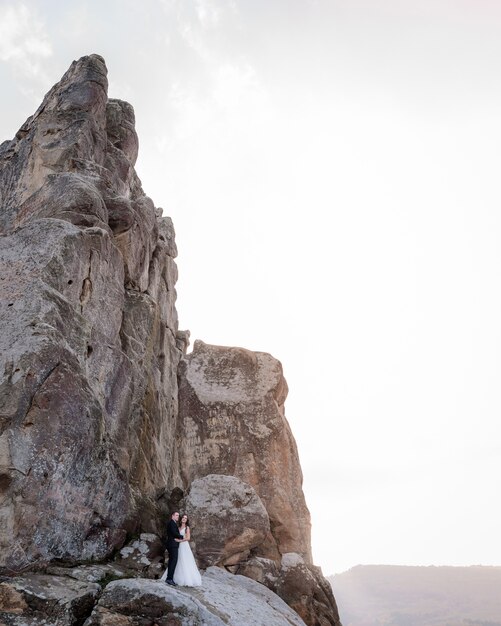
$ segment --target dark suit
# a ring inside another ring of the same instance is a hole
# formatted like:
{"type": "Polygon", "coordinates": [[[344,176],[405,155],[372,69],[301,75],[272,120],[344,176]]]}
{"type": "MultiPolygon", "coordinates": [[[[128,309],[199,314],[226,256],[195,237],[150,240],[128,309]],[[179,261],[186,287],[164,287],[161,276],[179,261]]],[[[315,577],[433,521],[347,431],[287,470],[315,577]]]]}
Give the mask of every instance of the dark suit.
{"type": "Polygon", "coordinates": [[[176,522],[172,518],[167,525],[167,549],[169,554],[168,569],[167,580],[172,580],[177,562],[178,558],[179,544],[175,539],[183,539],[183,537],[180,533],[176,522]]]}

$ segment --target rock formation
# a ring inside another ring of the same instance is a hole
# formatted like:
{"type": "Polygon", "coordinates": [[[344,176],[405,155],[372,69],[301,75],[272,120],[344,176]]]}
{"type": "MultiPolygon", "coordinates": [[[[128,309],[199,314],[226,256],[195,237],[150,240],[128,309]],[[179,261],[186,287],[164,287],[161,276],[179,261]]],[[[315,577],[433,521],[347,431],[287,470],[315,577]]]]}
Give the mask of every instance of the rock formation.
{"type": "Polygon", "coordinates": [[[261,585],[247,578],[230,574],[219,568],[211,567],[203,574],[203,587],[196,589],[182,588],[174,589],[151,579],[133,578],[111,581],[101,594],[101,586],[97,583],[39,574],[28,574],[0,584],[0,622],[6,626],[47,625],[70,626],[74,624],[84,624],[88,626],[154,626],[192,626],[196,625],[215,626],[251,624],[255,626],[304,626],[304,621],[276,595],[261,585]]]}
{"type": "Polygon", "coordinates": [[[251,485],[262,500],[270,517],[271,532],[258,550],[259,555],[277,559],[280,554],[293,551],[301,554],[311,563],[310,534],[310,518],[302,490],[302,475],[295,442],[284,414],[284,404],[288,390],[280,363],[268,354],[241,349],[212,346],[197,341],[191,354],[185,356],[180,362],[179,391],[180,415],[178,445],[183,462],[181,469],[183,482],[189,485],[195,477],[210,474],[231,474],[251,485]]]}
{"type": "Polygon", "coordinates": [[[171,482],[177,465],[172,457],[177,409],[176,367],[181,353],[176,347],[177,318],[175,309],[176,253],[172,224],[143,192],[134,168],[138,145],[131,106],[118,100],[108,100],[105,62],[96,55],[74,62],[59,84],[49,91],[38,111],[22,126],[15,139],[0,146],[0,188],[2,208],[0,216],[1,361],[0,406],[0,465],[1,511],[0,566],[16,569],[40,560],[103,559],[124,543],[126,532],[137,526],[138,512],[149,510],[158,486],[171,482]]]}
{"type": "Polygon", "coordinates": [[[93,55],[76,60],[14,137],[0,146],[0,573],[10,577],[22,571],[45,571],[5,580],[0,595],[0,617],[7,623],[35,623],[41,605],[27,589],[37,584],[54,589],[46,597],[61,597],[54,623],[81,623],[102,590],[88,585],[99,583],[105,590],[88,623],[146,624],[152,616],[142,615],[142,600],[124,610],[120,594],[126,588],[150,598],[150,589],[130,582],[105,586],[106,575],[156,576],[161,564],[157,536],[162,534],[167,508],[176,503],[189,507],[200,566],[219,565],[233,574],[210,570],[206,583],[225,575],[224,584],[244,586],[238,573],[263,583],[282,597],[309,624],[338,624],[337,608],[320,571],[311,563],[310,520],[301,487],[302,478],[295,443],[283,413],[287,388],[279,362],[266,354],[196,343],[192,355],[185,354],[189,333],[179,331],[175,306],[176,250],[173,225],[144,193],[134,168],[138,147],[132,106],[107,97],[107,69],[101,56],[93,55]],[[116,552],[117,564],[89,565],[97,579],[75,578],[87,588],[71,583],[82,562],[109,561],[116,552]],[[220,534],[211,537],[209,519],[220,510],[220,534]],[[112,590],[119,616],[110,617],[112,590]]]}
{"type": "Polygon", "coordinates": [[[241,349],[209,345],[197,340],[192,353],[182,357],[179,366],[179,402],[178,449],[182,459],[181,476],[184,485],[192,485],[184,504],[192,517],[192,527],[197,555],[202,563],[224,565],[233,572],[242,573],[268,586],[286,600],[308,624],[335,624],[339,618],[330,586],[317,568],[312,565],[310,537],[310,518],[302,489],[302,474],[295,442],[284,413],[284,404],[288,390],[280,362],[268,354],[241,349]],[[257,544],[253,526],[253,514],[247,512],[255,498],[254,490],[268,515],[259,525],[263,531],[269,529],[257,544]],[[246,495],[238,495],[234,477],[231,483],[224,474],[229,474],[250,486],[246,495]],[[247,541],[238,540],[231,511],[237,511],[242,537],[245,531],[247,541]],[[213,521],[219,511],[219,530],[215,531],[213,521]],[[210,537],[216,532],[218,538],[210,544],[210,537]]]}

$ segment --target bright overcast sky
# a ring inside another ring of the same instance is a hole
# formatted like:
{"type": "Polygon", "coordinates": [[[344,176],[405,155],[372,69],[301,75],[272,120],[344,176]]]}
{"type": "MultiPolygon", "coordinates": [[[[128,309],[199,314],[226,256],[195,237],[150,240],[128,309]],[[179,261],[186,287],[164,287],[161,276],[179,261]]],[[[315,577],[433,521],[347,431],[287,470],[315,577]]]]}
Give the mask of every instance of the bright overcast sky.
{"type": "Polygon", "coordinates": [[[494,0],[100,0],[0,2],[0,79],[2,98],[0,140],[10,138],[75,58],[94,52],[103,54],[108,64],[111,96],[129,100],[135,108],[140,144],[139,173],[147,193],[175,222],[179,251],[178,307],[181,327],[207,342],[270,352],[282,361],[290,389],[286,412],[299,445],[307,501],[312,514],[314,558],[327,575],[361,563],[416,564],[501,564],[501,426],[501,219],[500,204],[501,96],[501,4],[494,0]]]}

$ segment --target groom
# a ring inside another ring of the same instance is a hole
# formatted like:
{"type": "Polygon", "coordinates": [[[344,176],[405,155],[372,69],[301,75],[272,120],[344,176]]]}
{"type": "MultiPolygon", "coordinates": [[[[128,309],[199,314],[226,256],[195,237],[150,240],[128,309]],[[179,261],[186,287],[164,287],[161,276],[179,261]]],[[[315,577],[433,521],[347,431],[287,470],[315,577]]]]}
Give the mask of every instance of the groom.
{"type": "Polygon", "coordinates": [[[178,558],[179,544],[183,541],[183,537],[180,533],[178,528],[179,512],[176,511],[171,514],[171,518],[167,526],[167,548],[169,555],[167,579],[166,582],[170,585],[176,586],[176,582],[172,581],[178,558]]]}

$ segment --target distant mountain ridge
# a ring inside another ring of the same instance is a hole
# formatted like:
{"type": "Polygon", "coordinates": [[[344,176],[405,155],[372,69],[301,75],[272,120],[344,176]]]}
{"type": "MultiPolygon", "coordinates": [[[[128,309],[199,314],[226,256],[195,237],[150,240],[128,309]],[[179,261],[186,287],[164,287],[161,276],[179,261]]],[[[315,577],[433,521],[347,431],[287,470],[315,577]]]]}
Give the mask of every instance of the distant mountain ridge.
{"type": "Polygon", "coordinates": [[[501,626],[501,567],[477,566],[464,567],[436,566],[421,567],[415,566],[359,565],[343,573],[328,577],[336,597],[343,626],[501,626]]]}

